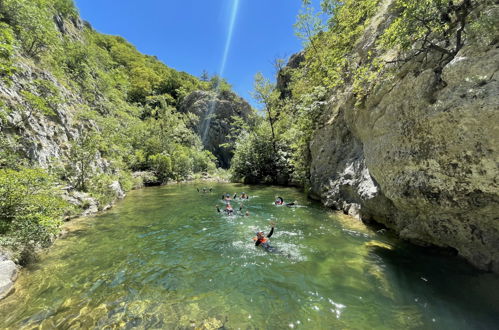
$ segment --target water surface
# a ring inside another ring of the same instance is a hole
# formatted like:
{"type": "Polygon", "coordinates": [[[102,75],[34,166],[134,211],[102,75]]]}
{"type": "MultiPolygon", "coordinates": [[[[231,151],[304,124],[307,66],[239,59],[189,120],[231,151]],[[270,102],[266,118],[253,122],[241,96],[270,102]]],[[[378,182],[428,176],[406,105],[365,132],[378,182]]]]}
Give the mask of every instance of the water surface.
{"type": "Polygon", "coordinates": [[[195,190],[204,184],[181,184],[135,191],[109,211],[98,216],[77,220],[71,223],[69,235],[60,240],[35,264],[24,270],[16,285],[16,292],[0,303],[0,325],[4,328],[147,328],[181,329],[186,328],[271,329],[292,328],[315,329],[493,329],[499,327],[499,276],[476,271],[458,258],[435,255],[428,251],[400,242],[383,231],[373,231],[350,219],[327,210],[308,200],[297,190],[290,188],[213,184],[213,192],[204,194],[195,190]],[[223,206],[221,194],[249,192],[249,201],[232,203],[236,209],[241,205],[250,215],[227,216],[216,212],[215,205],[223,206]],[[271,220],[277,224],[271,243],[279,252],[271,253],[255,247],[252,238],[257,228],[269,232],[271,220]],[[287,200],[297,200],[301,207],[290,208],[272,205],[277,194],[287,200]]]}

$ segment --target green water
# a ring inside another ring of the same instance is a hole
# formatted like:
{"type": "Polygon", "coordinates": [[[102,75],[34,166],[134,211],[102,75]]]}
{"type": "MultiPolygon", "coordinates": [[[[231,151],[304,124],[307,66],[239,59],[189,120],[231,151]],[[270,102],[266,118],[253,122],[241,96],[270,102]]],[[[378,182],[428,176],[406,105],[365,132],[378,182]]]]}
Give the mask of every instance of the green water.
{"type": "Polygon", "coordinates": [[[16,292],[0,303],[0,328],[164,328],[218,327],[222,325],[229,329],[274,329],[287,328],[320,329],[491,329],[499,327],[499,276],[477,272],[457,258],[433,255],[428,251],[410,246],[390,237],[384,232],[375,232],[307,200],[301,193],[294,189],[215,184],[213,194],[200,194],[195,190],[202,184],[185,184],[135,191],[111,210],[101,215],[72,222],[69,235],[58,241],[39,262],[25,269],[16,285],[16,292]],[[249,192],[251,199],[242,203],[251,216],[226,216],[216,212],[215,205],[223,205],[220,199],[222,192],[249,192]],[[276,221],[276,230],[270,241],[279,252],[270,253],[255,247],[252,239],[255,229],[269,230],[269,221],[276,221]],[[297,200],[302,207],[293,208],[273,206],[272,202],[277,194],[288,200],[297,200]]]}

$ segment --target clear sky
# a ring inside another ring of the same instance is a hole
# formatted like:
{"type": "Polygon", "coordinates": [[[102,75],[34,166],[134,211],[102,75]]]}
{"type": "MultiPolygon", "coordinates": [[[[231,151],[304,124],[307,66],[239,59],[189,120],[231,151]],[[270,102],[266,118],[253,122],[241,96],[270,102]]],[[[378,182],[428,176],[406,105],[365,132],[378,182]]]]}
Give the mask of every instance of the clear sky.
{"type": "Polygon", "coordinates": [[[274,78],[275,72],[272,62],[275,58],[289,56],[302,48],[302,43],[294,34],[293,25],[301,5],[301,0],[115,0],[75,0],[77,6],[83,19],[88,20],[96,30],[105,34],[120,35],[136,46],[143,53],[156,56],[167,65],[181,71],[185,71],[199,77],[204,69],[211,74],[221,74],[233,87],[237,93],[255,105],[249,94],[253,87],[253,77],[259,71],[269,78],[274,78]],[[226,58],[225,66],[221,63],[226,58]]]}

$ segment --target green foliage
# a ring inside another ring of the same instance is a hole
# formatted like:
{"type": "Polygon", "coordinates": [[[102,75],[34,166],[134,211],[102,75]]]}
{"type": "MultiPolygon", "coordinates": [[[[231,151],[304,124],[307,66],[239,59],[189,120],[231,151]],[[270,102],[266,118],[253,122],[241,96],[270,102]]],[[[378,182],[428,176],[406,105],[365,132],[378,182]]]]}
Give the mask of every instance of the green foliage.
{"type": "Polygon", "coordinates": [[[275,151],[272,141],[272,134],[270,124],[266,121],[262,121],[250,132],[243,132],[240,136],[236,143],[236,147],[234,156],[231,162],[231,172],[233,180],[248,183],[266,183],[270,184],[275,183],[283,184],[288,183],[289,176],[292,171],[292,166],[289,160],[289,149],[285,142],[281,140],[276,142],[275,151]]]}
{"type": "Polygon", "coordinates": [[[0,169],[0,234],[4,235],[3,243],[12,244],[14,248],[23,249],[27,252],[31,251],[38,245],[47,245],[58,231],[63,215],[70,209],[66,202],[62,200],[53,179],[44,170],[23,168],[19,170],[0,169]]]}
{"type": "Polygon", "coordinates": [[[0,168],[20,169],[21,167],[26,165],[26,160],[24,159],[19,147],[16,136],[10,136],[10,139],[6,137],[3,133],[0,133],[0,168]]]}
{"type": "Polygon", "coordinates": [[[78,12],[73,2],[73,0],[52,0],[55,11],[57,13],[61,15],[65,18],[75,18],[78,16],[78,12]]]}
{"type": "Polygon", "coordinates": [[[153,170],[159,180],[165,182],[173,176],[172,162],[171,158],[167,155],[161,154],[156,154],[149,156],[148,161],[149,169],[153,170]]]}
{"type": "Polygon", "coordinates": [[[426,54],[430,51],[441,53],[440,67],[451,61],[457,53],[463,46],[465,42],[468,17],[472,10],[474,5],[472,0],[396,0],[396,10],[400,13],[397,18],[393,21],[380,38],[380,46],[385,49],[398,48],[404,57],[398,60],[406,61],[422,54],[426,54]]]}
{"type": "Polygon", "coordinates": [[[14,34],[10,26],[0,21],[0,76],[4,80],[15,72],[15,68],[13,64],[13,60],[15,41],[14,34]]]}
{"type": "Polygon", "coordinates": [[[46,99],[42,97],[25,90],[24,89],[21,93],[24,99],[27,103],[28,105],[28,109],[27,109],[29,112],[38,111],[45,115],[49,116],[53,116],[57,115],[55,113],[48,103],[46,99]]]}
{"type": "Polygon", "coordinates": [[[352,73],[350,59],[351,51],[369,23],[369,19],[373,16],[376,11],[379,0],[365,0],[359,1],[355,0],[335,1],[329,0],[322,2],[321,11],[314,16],[311,10],[300,16],[296,25],[298,33],[306,27],[309,33],[301,34],[310,41],[306,51],[305,70],[295,72],[295,84],[294,88],[298,94],[306,93],[308,89],[318,85],[333,88],[344,84],[350,81],[352,73]],[[328,23],[330,29],[326,31],[324,25],[319,17],[325,15],[330,15],[328,23]]]}
{"type": "Polygon", "coordinates": [[[100,209],[106,206],[111,204],[116,198],[116,192],[111,188],[111,184],[118,180],[115,176],[108,174],[104,173],[100,173],[92,176],[89,180],[88,187],[88,191],[92,197],[93,197],[98,201],[100,209]]]}
{"type": "Polygon", "coordinates": [[[209,83],[210,81],[209,89],[216,91],[230,91],[232,87],[231,86],[226,80],[221,77],[217,75],[215,75],[211,77],[209,83]]]}
{"type": "Polygon", "coordinates": [[[31,113],[36,112],[42,113],[47,116],[56,116],[55,110],[62,101],[59,92],[57,88],[52,82],[47,80],[38,79],[33,81],[33,86],[36,90],[36,94],[26,90],[22,90],[21,94],[27,104],[27,112],[31,113]]]}
{"type": "Polygon", "coordinates": [[[3,0],[0,10],[0,14],[3,21],[9,24],[16,34],[21,43],[22,49],[27,56],[36,57],[54,45],[58,44],[57,31],[53,19],[53,15],[52,8],[47,0],[3,0]]]}
{"type": "Polygon", "coordinates": [[[100,137],[93,132],[89,131],[83,131],[71,144],[69,159],[66,165],[66,170],[64,178],[72,184],[77,190],[86,191],[88,190],[88,183],[91,178],[96,175],[92,166],[94,163],[97,155],[99,139],[100,137]]]}

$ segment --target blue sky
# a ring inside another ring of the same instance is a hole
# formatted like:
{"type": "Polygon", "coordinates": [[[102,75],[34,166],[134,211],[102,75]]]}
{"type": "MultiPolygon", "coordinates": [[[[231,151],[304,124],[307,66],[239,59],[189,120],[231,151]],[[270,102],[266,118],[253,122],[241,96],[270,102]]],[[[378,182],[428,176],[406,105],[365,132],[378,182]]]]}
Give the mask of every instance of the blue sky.
{"type": "Polygon", "coordinates": [[[275,58],[288,56],[302,49],[302,43],[294,34],[293,25],[301,5],[301,0],[119,0],[75,0],[77,6],[83,19],[89,21],[96,30],[105,34],[120,35],[136,46],[143,53],[156,56],[167,65],[181,71],[185,71],[199,77],[204,69],[211,74],[220,74],[231,20],[235,12],[234,8],[238,4],[232,32],[232,37],[223,75],[233,87],[236,92],[256,106],[249,93],[253,88],[253,77],[259,71],[269,78],[273,78],[275,71],[272,63],[275,58]]]}

